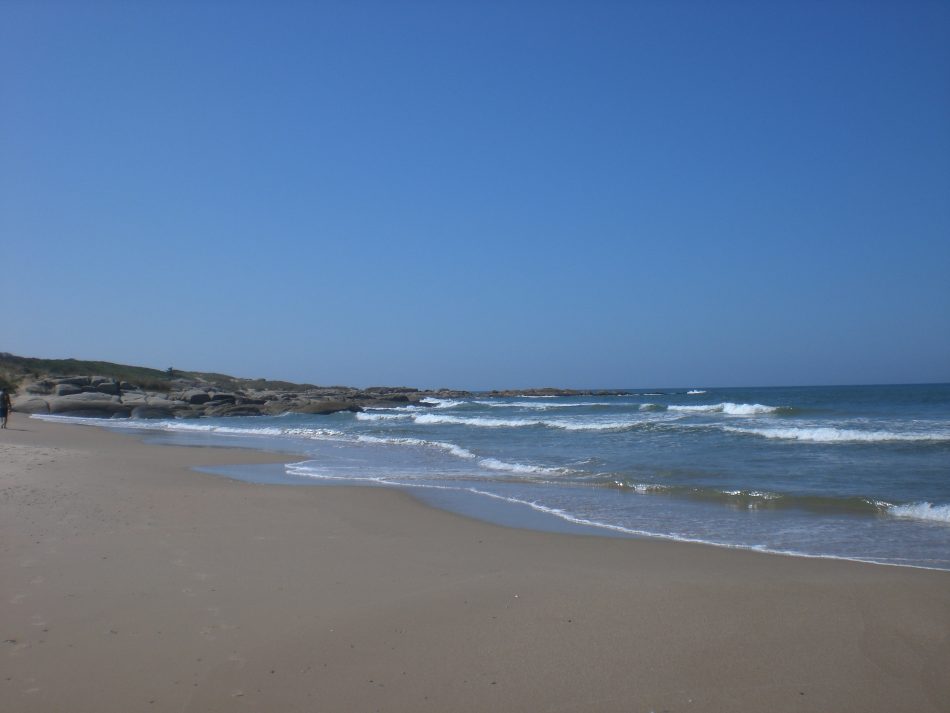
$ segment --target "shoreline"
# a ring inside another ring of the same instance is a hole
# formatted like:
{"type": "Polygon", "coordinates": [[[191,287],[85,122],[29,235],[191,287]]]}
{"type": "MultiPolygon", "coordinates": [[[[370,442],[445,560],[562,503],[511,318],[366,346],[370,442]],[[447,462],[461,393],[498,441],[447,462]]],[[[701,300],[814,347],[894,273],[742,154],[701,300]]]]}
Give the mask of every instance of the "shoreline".
{"type": "MultiPolygon", "coordinates": [[[[477,495],[464,489],[446,486],[349,479],[343,476],[322,478],[288,475],[284,478],[266,478],[244,477],[236,472],[243,465],[237,464],[229,467],[193,470],[261,485],[290,485],[296,487],[382,487],[404,492],[424,505],[482,522],[518,529],[611,538],[655,540],[788,557],[837,561],[944,572],[950,572],[950,568],[875,559],[868,557],[813,553],[797,550],[785,550],[759,545],[738,544],[642,530],[585,519],[526,500],[514,499],[486,492],[477,495]]],[[[224,448],[291,456],[280,461],[284,464],[313,460],[311,455],[285,448],[276,448],[224,442],[229,433],[217,434],[212,438],[200,434],[148,428],[148,420],[137,429],[126,429],[109,419],[82,419],[70,424],[71,417],[32,414],[28,418],[53,423],[88,426],[135,438],[144,443],[156,443],[173,447],[224,448]],[[196,439],[198,443],[188,443],[188,439],[196,439]]],[[[253,472],[256,467],[252,465],[248,471],[253,472]]]]}
{"type": "Polygon", "coordinates": [[[250,710],[587,710],[838,711],[941,710],[950,692],[950,572],[774,554],[645,538],[595,537],[502,527],[442,510],[394,489],[326,485],[316,488],[258,485],[192,470],[196,466],[291,462],[293,458],[250,449],[153,445],[110,430],[16,418],[0,440],[2,567],[3,694],[12,711],[250,710]]]}

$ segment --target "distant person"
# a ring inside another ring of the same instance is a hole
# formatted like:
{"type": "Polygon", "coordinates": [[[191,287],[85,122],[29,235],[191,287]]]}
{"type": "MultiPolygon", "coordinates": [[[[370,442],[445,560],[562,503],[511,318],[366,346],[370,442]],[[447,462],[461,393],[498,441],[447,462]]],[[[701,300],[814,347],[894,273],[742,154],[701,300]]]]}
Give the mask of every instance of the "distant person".
{"type": "Polygon", "coordinates": [[[8,393],[5,389],[0,389],[0,428],[6,429],[7,427],[8,414],[12,409],[12,405],[10,397],[8,393]]]}

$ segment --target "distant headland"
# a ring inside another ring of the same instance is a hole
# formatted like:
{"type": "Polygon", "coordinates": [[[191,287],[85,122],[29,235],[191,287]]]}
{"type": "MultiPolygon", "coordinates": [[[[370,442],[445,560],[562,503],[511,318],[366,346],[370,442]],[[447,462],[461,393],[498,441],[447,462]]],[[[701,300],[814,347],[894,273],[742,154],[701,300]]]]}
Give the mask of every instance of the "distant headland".
{"type": "MultiPolygon", "coordinates": [[[[344,411],[360,412],[367,408],[415,405],[425,407],[438,403],[437,399],[465,398],[475,396],[475,392],[445,388],[430,390],[401,386],[376,386],[361,389],[343,386],[325,386],[276,380],[241,378],[218,373],[186,371],[173,368],[164,370],[99,361],[31,358],[0,352],[0,385],[14,393],[13,409],[20,412],[110,418],[186,418],[270,415],[286,413],[329,414],[344,411]]],[[[596,396],[617,396],[631,393],[623,390],[575,390],[548,388],[478,392],[489,397],[596,396]]]]}

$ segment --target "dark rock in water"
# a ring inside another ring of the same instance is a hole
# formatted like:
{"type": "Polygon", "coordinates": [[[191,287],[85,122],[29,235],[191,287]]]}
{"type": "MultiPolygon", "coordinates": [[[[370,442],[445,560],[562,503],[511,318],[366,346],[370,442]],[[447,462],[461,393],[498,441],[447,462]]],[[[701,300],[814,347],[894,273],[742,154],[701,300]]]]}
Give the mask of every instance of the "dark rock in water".
{"type": "Polygon", "coordinates": [[[622,396],[631,395],[632,392],[624,390],[587,390],[565,389],[547,387],[545,388],[495,390],[487,392],[486,395],[492,397],[508,397],[557,396],[561,397],[578,396],[622,396]]]}
{"type": "Polygon", "coordinates": [[[326,415],[343,411],[360,412],[364,409],[356,404],[348,402],[332,400],[326,400],[324,401],[312,401],[301,404],[294,405],[289,410],[295,413],[308,414],[326,415]]]}
{"type": "Polygon", "coordinates": [[[162,419],[174,417],[174,412],[168,408],[151,406],[147,405],[143,405],[134,407],[130,414],[132,418],[145,419],[162,419]]]}
{"type": "Polygon", "coordinates": [[[80,387],[72,384],[64,383],[56,385],[53,390],[53,394],[56,396],[67,396],[81,393],[84,390],[80,387]]]}
{"type": "Polygon", "coordinates": [[[411,399],[407,395],[399,393],[397,394],[384,394],[380,395],[375,394],[361,394],[356,398],[362,403],[380,405],[404,405],[410,403],[411,399]]]}
{"type": "Polygon", "coordinates": [[[28,394],[23,394],[12,399],[12,403],[14,411],[25,413],[30,413],[49,414],[49,405],[46,399],[28,394]]]}
{"type": "Polygon", "coordinates": [[[363,399],[361,398],[358,403],[359,406],[365,408],[391,408],[397,406],[413,405],[414,404],[424,408],[435,404],[421,403],[403,400],[402,401],[385,398],[381,399],[377,398],[363,399]]]}

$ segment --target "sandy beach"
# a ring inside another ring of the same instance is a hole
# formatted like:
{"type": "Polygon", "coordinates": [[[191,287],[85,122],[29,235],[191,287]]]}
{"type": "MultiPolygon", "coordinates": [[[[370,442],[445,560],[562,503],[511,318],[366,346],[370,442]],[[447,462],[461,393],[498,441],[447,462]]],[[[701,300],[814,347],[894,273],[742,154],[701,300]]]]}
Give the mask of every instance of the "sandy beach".
{"type": "Polygon", "coordinates": [[[286,456],[243,450],[148,445],[131,436],[89,427],[43,422],[14,413],[10,429],[0,433],[0,693],[5,711],[544,711],[950,711],[950,573],[828,560],[796,558],[678,543],[533,532],[495,526],[427,507],[402,492],[373,488],[254,485],[189,470],[193,466],[278,462],[286,456]]]}

